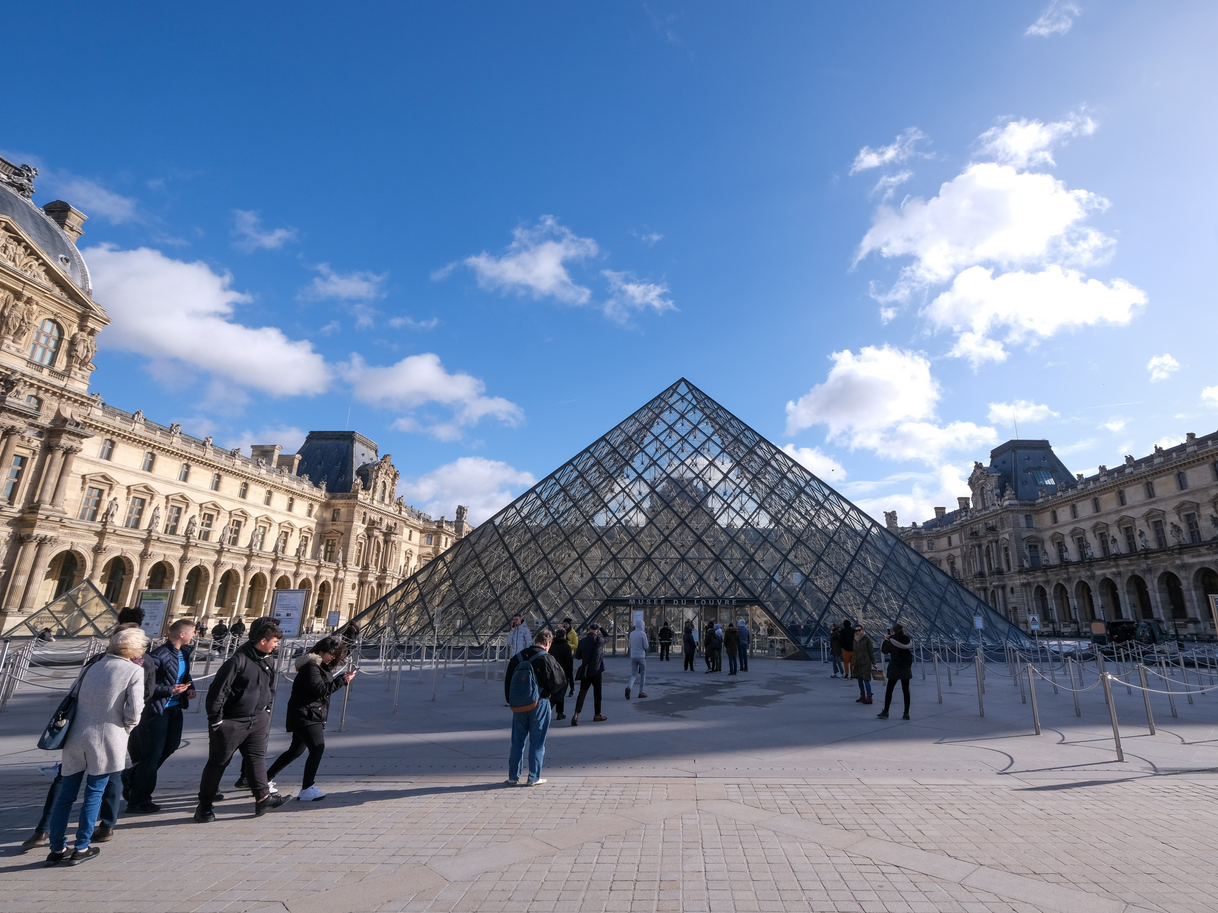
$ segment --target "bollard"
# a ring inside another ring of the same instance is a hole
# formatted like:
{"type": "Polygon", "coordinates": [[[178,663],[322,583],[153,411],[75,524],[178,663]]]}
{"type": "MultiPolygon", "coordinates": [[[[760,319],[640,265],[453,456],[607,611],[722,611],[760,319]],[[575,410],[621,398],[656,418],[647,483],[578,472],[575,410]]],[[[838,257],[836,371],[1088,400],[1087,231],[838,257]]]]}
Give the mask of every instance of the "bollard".
{"type": "Polygon", "coordinates": [[[463,661],[462,670],[461,691],[465,691],[468,662],[469,645],[466,643],[463,649],[463,661]]]}
{"type": "Polygon", "coordinates": [[[1032,663],[1028,663],[1026,669],[1028,680],[1028,689],[1031,700],[1035,735],[1041,735],[1041,728],[1036,697],[1034,682],[1034,668],[1032,663]]]}
{"type": "Polygon", "coordinates": [[[1140,662],[1138,668],[1144,701],[1147,718],[1147,722],[1150,736],[1155,734],[1155,729],[1145,669],[1140,662]]]}
{"type": "Polygon", "coordinates": [[[1049,673],[1055,696],[1059,692],[1058,686],[1056,681],[1055,668],[1052,656],[1047,644],[1046,646],[1046,651],[1049,669],[1049,673]]]}
{"type": "Polygon", "coordinates": [[[984,710],[983,695],[984,691],[982,681],[982,668],[979,653],[975,657],[974,663],[975,667],[977,683],[979,710],[979,716],[984,718],[984,710]]]}
{"type": "Polygon", "coordinates": [[[1070,683],[1070,688],[1072,693],[1076,715],[1076,717],[1081,717],[1081,709],[1079,701],[1079,691],[1076,687],[1074,672],[1074,662],[1072,657],[1065,660],[1066,667],[1070,683]]]}
{"type": "Polygon", "coordinates": [[[943,703],[940,675],[939,672],[939,659],[937,650],[932,654],[938,701],[939,705],[943,703]]]}
{"type": "MultiPolygon", "coordinates": [[[[1103,662],[1102,655],[1097,647],[1096,655],[1097,673],[1102,679],[1107,673],[1103,662]]],[[[1110,692],[1109,688],[1104,689],[1105,700],[1107,704],[1110,692]]]]}
{"type": "Polygon", "coordinates": [[[1123,762],[1124,758],[1119,731],[1117,712],[1114,701],[1112,698],[1110,682],[1111,677],[1108,673],[1103,673],[1101,679],[1110,711],[1110,714],[1118,762],[1123,762]]]}
{"type": "Polygon", "coordinates": [[[1173,718],[1177,718],[1178,714],[1174,699],[1174,695],[1171,688],[1171,681],[1166,674],[1166,668],[1162,654],[1158,654],[1160,668],[1160,672],[1163,678],[1168,697],[1173,718]]]}
{"type": "Polygon", "coordinates": [[[490,643],[488,639],[484,644],[482,650],[482,663],[484,671],[484,684],[489,684],[489,666],[490,668],[489,657],[490,643]]]}

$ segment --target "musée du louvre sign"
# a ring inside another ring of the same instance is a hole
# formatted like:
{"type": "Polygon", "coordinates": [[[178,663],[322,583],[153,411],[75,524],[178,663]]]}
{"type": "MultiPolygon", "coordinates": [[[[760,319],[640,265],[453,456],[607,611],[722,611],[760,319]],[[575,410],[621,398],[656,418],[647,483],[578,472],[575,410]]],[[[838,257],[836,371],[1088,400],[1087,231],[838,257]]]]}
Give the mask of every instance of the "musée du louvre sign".
{"type": "Polygon", "coordinates": [[[604,605],[655,606],[724,606],[733,607],[754,604],[757,600],[711,597],[707,598],[689,597],[675,597],[671,598],[609,598],[604,601],[604,605]]]}

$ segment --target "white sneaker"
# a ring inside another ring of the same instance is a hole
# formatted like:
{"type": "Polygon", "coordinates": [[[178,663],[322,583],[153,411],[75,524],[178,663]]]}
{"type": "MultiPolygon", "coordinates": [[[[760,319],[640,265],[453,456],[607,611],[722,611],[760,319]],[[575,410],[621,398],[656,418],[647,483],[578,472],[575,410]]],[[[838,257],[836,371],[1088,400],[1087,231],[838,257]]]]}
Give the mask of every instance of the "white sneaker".
{"type": "Polygon", "coordinates": [[[268,783],[269,793],[273,795],[278,793],[276,786],[275,781],[271,780],[268,783]]]}
{"type": "Polygon", "coordinates": [[[315,785],[301,790],[297,797],[299,801],[318,801],[325,798],[325,794],[315,785]]]}
{"type": "Polygon", "coordinates": [[[540,779],[533,780],[531,779],[527,781],[527,786],[534,787],[548,782],[546,778],[538,778],[540,779]]]}

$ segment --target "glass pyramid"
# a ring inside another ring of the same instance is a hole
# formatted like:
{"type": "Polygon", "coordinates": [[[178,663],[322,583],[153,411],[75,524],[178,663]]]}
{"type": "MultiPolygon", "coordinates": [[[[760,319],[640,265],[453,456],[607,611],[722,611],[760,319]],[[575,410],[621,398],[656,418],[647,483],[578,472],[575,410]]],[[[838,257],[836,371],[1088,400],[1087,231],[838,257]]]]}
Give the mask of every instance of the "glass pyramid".
{"type": "Polygon", "coordinates": [[[705,605],[760,608],[798,647],[828,634],[829,624],[847,619],[863,621],[873,635],[899,620],[914,638],[1026,644],[1027,637],[983,602],[685,379],[681,379],[357,616],[366,639],[419,637],[478,644],[507,630],[512,614],[521,613],[533,628],[571,617],[579,630],[617,610],[657,604],[683,609],[705,605]]]}
{"type": "Polygon", "coordinates": [[[107,636],[118,622],[117,613],[94,584],[87,577],[82,583],[66,592],[6,632],[6,636],[35,636],[46,628],[50,628],[56,637],[72,637],[107,636]]]}

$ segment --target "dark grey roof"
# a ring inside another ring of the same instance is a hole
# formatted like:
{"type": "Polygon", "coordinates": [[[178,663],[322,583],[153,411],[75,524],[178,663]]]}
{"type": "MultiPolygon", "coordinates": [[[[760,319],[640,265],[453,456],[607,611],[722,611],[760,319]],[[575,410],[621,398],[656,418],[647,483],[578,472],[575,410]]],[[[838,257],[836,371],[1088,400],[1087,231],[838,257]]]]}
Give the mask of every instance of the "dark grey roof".
{"type": "Polygon", "coordinates": [[[1018,500],[1037,500],[1039,488],[1044,488],[1050,495],[1078,485],[1075,477],[1055,454],[1048,440],[1016,440],[1008,441],[991,451],[991,458],[988,470],[999,477],[997,492],[1001,497],[1004,485],[1009,485],[1018,500]]]}
{"type": "Polygon", "coordinates": [[[358,468],[379,459],[377,445],[359,433],[350,431],[310,431],[299,451],[301,458],[297,471],[299,475],[307,474],[312,482],[319,485],[324,479],[328,492],[349,492],[353,490],[358,468]]]}
{"type": "Polygon", "coordinates": [[[92,288],[88,270],[82,257],[74,244],[58,225],[33,203],[0,183],[0,214],[12,219],[34,242],[51,261],[68,275],[76,286],[91,296],[92,288]]]}

